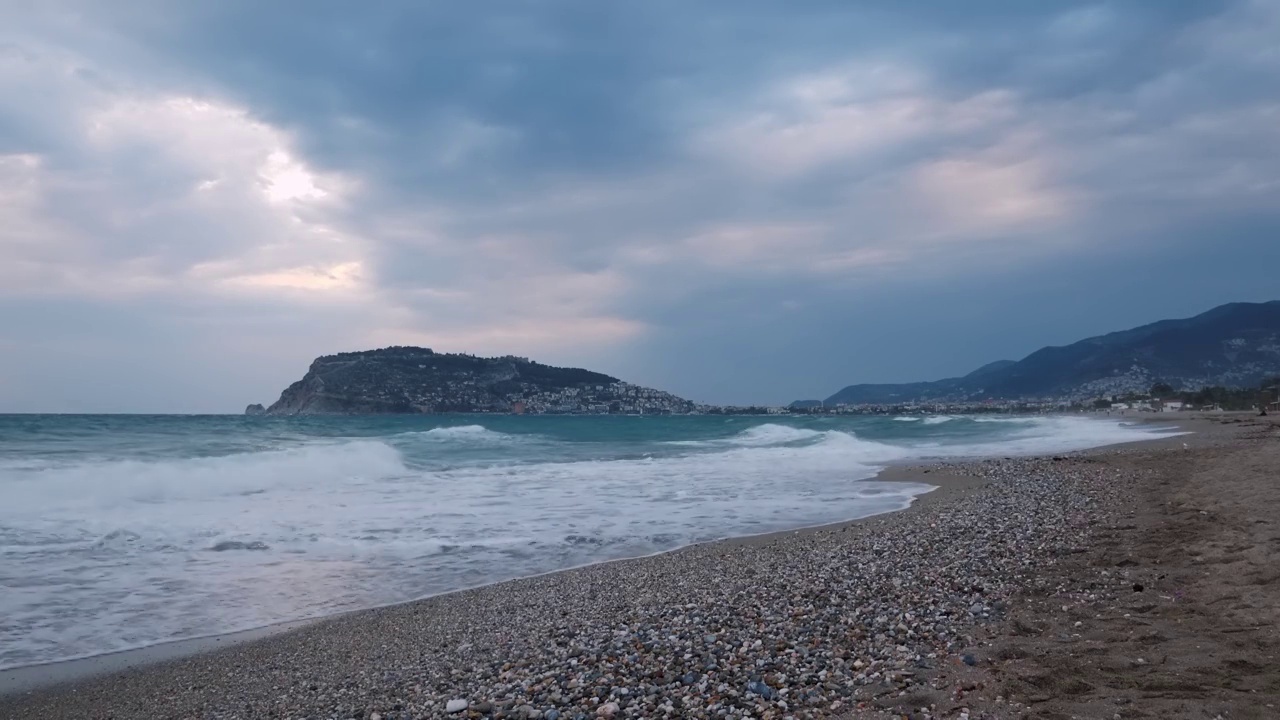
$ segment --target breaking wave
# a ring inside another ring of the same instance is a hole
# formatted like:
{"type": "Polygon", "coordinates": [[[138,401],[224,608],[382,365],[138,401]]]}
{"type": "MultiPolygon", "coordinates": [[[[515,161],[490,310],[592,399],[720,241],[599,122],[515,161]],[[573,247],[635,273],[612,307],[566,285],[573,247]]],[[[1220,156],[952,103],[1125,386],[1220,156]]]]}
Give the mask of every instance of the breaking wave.
{"type": "Polygon", "coordinates": [[[785,425],[768,423],[749,428],[726,441],[730,444],[742,446],[769,446],[813,440],[825,436],[828,432],[793,427],[785,425]]]}
{"type": "Polygon", "coordinates": [[[504,433],[491,430],[480,425],[465,425],[461,426],[439,427],[424,431],[417,431],[404,434],[411,436],[442,442],[456,441],[473,442],[510,442],[520,440],[523,436],[504,433]]]}
{"type": "MultiPolygon", "coordinates": [[[[775,531],[902,509],[929,486],[878,482],[872,476],[887,463],[924,458],[1043,453],[1150,438],[1154,431],[1113,421],[1069,417],[971,418],[1005,425],[975,426],[964,416],[942,427],[938,417],[913,416],[898,424],[876,417],[763,422],[757,418],[484,419],[512,435],[474,424],[427,429],[400,418],[375,437],[314,436],[293,447],[279,447],[276,436],[252,435],[264,450],[219,456],[141,456],[103,461],[100,447],[85,440],[79,453],[30,454],[0,464],[0,574],[27,579],[24,592],[0,595],[0,668],[91,654],[188,636],[192,628],[224,632],[408,599],[435,592],[623,557],[647,554],[713,538],[775,531]],[[147,592],[138,592],[138,577],[148,578],[147,592]]],[[[371,426],[335,419],[327,431],[368,432],[371,426]]],[[[186,426],[192,441],[210,437],[208,420],[186,426]]],[[[166,434],[186,421],[166,420],[166,434]]]]}
{"type": "Polygon", "coordinates": [[[295,448],[210,457],[161,460],[123,460],[34,468],[18,474],[4,486],[7,510],[42,512],[89,507],[102,511],[139,504],[158,506],[176,502],[205,501],[232,496],[243,497],[311,488],[316,489],[358,478],[384,477],[404,474],[407,470],[397,449],[374,439],[312,444],[295,448]]]}

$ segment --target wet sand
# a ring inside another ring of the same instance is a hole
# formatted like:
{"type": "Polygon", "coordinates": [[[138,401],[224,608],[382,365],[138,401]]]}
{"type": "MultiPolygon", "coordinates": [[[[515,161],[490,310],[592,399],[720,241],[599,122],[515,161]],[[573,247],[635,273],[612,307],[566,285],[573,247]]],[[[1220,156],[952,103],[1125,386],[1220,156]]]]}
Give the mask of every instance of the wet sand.
{"type": "Polygon", "coordinates": [[[1114,468],[1126,481],[1127,512],[1115,523],[1098,531],[1091,542],[1042,575],[1015,599],[1008,622],[985,629],[971,649],[979,661],[975,667],[954,667],[917,699],[952,708],[969,707],[970,717],[1097,718],[1280,718],[1280,418],[1233,414],[1206,416],[1186,424],[1198,434],[1114,454],[1103,451],[1083,460],[1114,468]],[[1010,700],[1025,704],[1021,710],[1010,709],[1010,700]]]}

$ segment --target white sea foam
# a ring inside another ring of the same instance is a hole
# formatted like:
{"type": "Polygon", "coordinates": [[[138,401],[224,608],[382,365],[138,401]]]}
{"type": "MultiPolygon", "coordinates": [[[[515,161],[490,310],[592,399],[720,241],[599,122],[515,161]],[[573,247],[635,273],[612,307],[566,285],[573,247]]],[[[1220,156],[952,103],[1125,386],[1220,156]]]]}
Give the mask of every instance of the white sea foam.
{"type": "Polygon", "coordinates": [[[894,418],[895,421],[902,422],[917,422],[921,420],[921,418],[917,416],[900,416],[894,418]]]}
{"type": "Polygon", "coordinates": [[[940,425],[954,420],[955,418],[951,416],[931,416],[923,418],[923,425],[940,425]]]}
{"type": "Polygon", "coordinates": [[[226,631],[375,604],[588,562],[649,553],[715,537],[764,532],[901,508],[927,487],[862,481],[903,450],[838,432],[799,431],[778,425],[753,427],[721,451],[695,455],[463,468],[437,471],[413,470],[395,449],[379,441],[363,440],[217,458],[99,464],[49,469],[4,479],[8,502],[0,512],[0,562],[25,578],[24,588],[0,598],[0,667],[106,651],[214,630],[226,631]],[[120,570],[93,572],[68,585],[88,562],[120,570]],[[45,538],[37,547],[10,545],[5,537],[45,538]],[[81,614],[72,631],[58,616],[62,611],[81,614]],[[140,578],[164,591],[140,591],[140,578]]]}
{"type": "Polygon", "coordinates": [[[170,507],[183,502],[203,502],[229,497],[239,497],[266,492],[311,490],[355,478],[384,478],[403,474],[406,470],[399,451],[376,439],[313,444],[289,449],[215,457],[152,461],[124,460],[73,465],[53,464],[42,467],[35,463],[23,471],[5,473],[5,508],[0,511],[0,519],[11,513],[20,516],[34,512],[51,515],[74,514],[86,508],[113,512],[141,508],[170,507]]]}
{"type": "Polygon", "coordinates": [[[428,430],[405,433],[405,435],[443,442],[509,442],[521,440],[522,436],[503,433],[491,430],[480,425],[466,425],[462,426],[439,427],[428,430]]]}
{"type": "Polygon", "coordinates": [[[771,423],[767,423],[748,428],[726,442],[731,444],[745,446],[767,446],[784,444],[817,439],[827,434],[827,432],[771,423]]]}
{"type": "Polygon", "coordinates": [[[927,487],[867,480],[886,463],[926,456],[959,457],[1059,451],[1149,437],[1152,431],[1111,421],[1036,417],[994,430],[981,442],[948,440],[945,429],[931,430],[931,446],[912,446],[908,427],[895,442],[876,442],[824,422],[817,429],[757,420],[736,435],[657,452],[552,463],[529,454],[555,442],[545,437],[536,444],[507,443],[508,435],[475,425],[421,431],[410,443],[395,435],[382,439],[315,440],[297,447],[216,457],[72,462],[26,461],[0,466],[0,575],[24,579],[0,595],[0,667],[103,652],[211,632],[224,632],[417,597],[425,594],[609,559],[646,554],[704,540],[829,522],[902,508],[927,487]],[[454,450],[508,459],[467,466],[434,461],[454,450]]]}
{"type": "Polygon", "coordinates": [[[1117,421],[1074,416],[1040,416],[1028,418],[1017,427],[1013,427],[997,441],[985,441],[951,445],[934,444],[920,450],[924,455],[951,457],[981,457],[1007,455],[1030,455],[1072,451],[1184,434],[1180,431],[1157,427],[1133,425],[1117,421]]]}
{"type": "Polygon", "coordinates": [[[735,447],[758,448],[795,445],[809,446],[833,439],[837,442],[842,438],[855,437],[850,433],[832,430],[817,430],[773,423],[766,423],[748,428],[731,437],[709,440],[688,440],[666,441],[665,445],[688,447],[735,447]]]}

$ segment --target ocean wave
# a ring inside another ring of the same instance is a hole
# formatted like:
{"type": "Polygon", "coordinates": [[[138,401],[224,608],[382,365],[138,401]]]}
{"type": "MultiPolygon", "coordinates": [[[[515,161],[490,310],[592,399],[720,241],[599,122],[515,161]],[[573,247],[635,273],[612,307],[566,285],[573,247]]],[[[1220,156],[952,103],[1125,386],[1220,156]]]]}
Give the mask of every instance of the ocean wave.
{"type": "Polygon", "coordinates": [[[999,418],[1019,425],[974,427],[960,421],[928,433],[931,446],[916,444],[923,432],[874,419],[834,419],[801,427],[755,419],[674,420],[661,437],[723,436],[718,440],[679,440],[700,448],[649,453],[655,444],[626,442],[580,453],[560,452],[549,436],[515,435],[535,442],[491,447],[483,444],[494,432],[478,425],[420,430],[416,438],[318,440],[296,448],[182,460],[89,462],[0,470],[0,559],[33,580],[34,602],[0,592],[0,612],[24,630],[0,642],[0,665],[52,660],[177,638],[195,627],[227,631],[418,597],[433,592],[651,552],[701,540],[813,525],[905,507],[929,486],[875,481],[872,475],[890,461],[1046,452],[1153,437],[1153,430],[1084,418],[999,418]],[[459,441],[459,455],[483,455],[485,463],[417,463],[408,446],[447,457],[447,438],[459,441]],[[850,432],[858,427],[893,439],[883,442],[850,432]],[[147,594],[137,592],[138,577],[156,578],[147,594]]]}
{"type": "Polygon", "coordinates": [[[405,434],[441,441],[458,441],[507,442],[519,440],[521,436],[503,433],[491,430],[480,425],[457,426],[441,427],[405,434]]]}
{"type": "MultiPolygon", "coordinates": [[[[744,466],[774,460],[792,463],[788,469],[798,469],[810,463],[846,463],[850,470],[857,466],[874,466],[904,457],[906,450],[901,447],[863,439],[851,432],[835,430],[816,430],[772,423],[766,423],[751,427],[731,437],[712,440],[693,440],[667,441],[664,445],[683,447],[697,447],[720,451],[698,455],[696,462],[700,467],[712,463],[739,463],[744,466]]],[[[659,462],[691,462],[689,458],[654,458],[659,462]]]]}
{"type": "Polygon", "coordinates": [[[235,551],[239,550],[250,551],[262,551],[269,550],[270,546],[261,541],[221,541],[209,548],[210,551],[217,552],[235,551]]]}
{"type": "Polygon", "coordinates": [[[54,466],[10,474],[5,486],[6,506],[0,516],[82,510],[88,508],[107,510],[125,505],[163,505],[170,502],[235,497],[241,501],[278,490],[295,490],[344,483],[352,479],[394,476],[408,472],[397,449],[376,439],[351,441],[318,443],[290,449],[262,451],[222,456],[163,460],[122,460],[54,466]]]}
{"type": "Polygon", "coordinates": [[[822,433],[822,438],[808,449],[831,456],[837,456],[848,461],[875,467],[908,457],[910,452],[904,447],[860,438],[851,432],[829,431],[822,433]]]}
{"type": "Polygon", "coordinates": [[[1072,451],[1183,434],[1163,428],[1133,426],[1114,421],[1083,417],[1061,416],[1025,417],[1021,420],[1007,419],[1001,421],[1017,425],[988,440],[962,444],[925,446],[916,444],[914,451],[928,457],[978,457],[1010,455],[1035,455],[1072,451]]]}
{"type": "Polygon", "coordinates": [[[918,422],[921,418],[917,416],[901,416],[893,418],[896,422],[918,422]]]}
{"type": "Polygon", "coordinates": [[[483,446],[493,446],[512,445],[538,439],[545,439],[540,436],[527,434],[509,434],[493,430],[477,424],[450,426],[403,432],[388,438],[400,447],[412,443],[428,443],[432,445],[483,446]]]}
{"type": "Polygon", "coordinates": [[[734,437],[727,440],[729,444],[744,446],[765,446],[786,444],[816,439],[828,434],[826,431],[819,431],[771,423],[767,423],[746,429],[734,437]]]}
{"type": "Polygon", "coordinates": [[[682,440],[666,441],[660,444],[679,447],[766,447],[792,444],[818,440],[829,434],[829,431],[814,430],[772,423],[767,423],[748,428],[731,437],[705,440],[682,440]]]}
{"type": "Polygon", "coordinates": [[[924,418],[922,422],[925,425],[938,425],[946,423],[956,419],[952,416],[930,416],[924,418]]]}

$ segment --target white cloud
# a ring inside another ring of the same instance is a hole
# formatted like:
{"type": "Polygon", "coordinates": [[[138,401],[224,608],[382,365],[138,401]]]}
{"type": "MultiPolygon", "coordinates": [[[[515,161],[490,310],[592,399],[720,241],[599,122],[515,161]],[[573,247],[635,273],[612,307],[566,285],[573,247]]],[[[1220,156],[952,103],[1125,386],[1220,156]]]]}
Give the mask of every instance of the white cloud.
{"type": "MultiPolygon", "coordinates": [[[[336,173],[320,173],[295,157],[288,134],[251,117],[245,109],[223,102],[179,96],[106,98],[90,89],[63,110],[81,118],[82,135],[64,138],[64,146],[78,150],[54,163],[34,152],[6,158],[0,178],[0,210],[9,265],[22,264],[39,272],[27,275],[46,293],[59,291],[97,295],[144,292],[175,287],[180,280],[209,280],[213,286],[239,283],[259,287],[346,289],[357,282],[358,272],[309,274],[298,267],[354,268],[365,262],[361,242],[342,229],[338,210],[356,185],[336,173]]],[[[183,291],[200,291],[199,284],[182,286],[183,291]]],[[[65,97],[78,97],[63,87],[65,97]]]]}
{"type": "Polygon", "coordinates": [[[922,163],[912,172],[922,212],[933,214],[935,222],[951,237],[993,237],[1015,231],[1035,231],[1068,220],[1081,209],[1069,190],[1054,184],[1054,173],[1048,152],[1014,140],[980,152],[948,155],[922,163]]]}
{"type": "Polygon", "coordinates": [[[1011,93],[997,88],[954,99],[942,95],[921,73],[893,65],[873,62],[846,66],[785,80],[768,90],[744,116],[730,118],[698,135],[697,149],[743,167],[763,179],[784,180],[828,166],[857,167],[915,143],[960,138],[972,133],[988,131],[1012,120],[1016,111],[1011,93]]]}
{"type": "Polygon", "coordinates": [[[556,357],[571,357],[576,354],[614,348],[619,344],[636,338],[644,332],[645,326],[637,321],[608,316],[547,317],[525,318],[514,321],[495,318],[490,322],[474,327],[445,327],[423,330],[424,324],[417,316],[404,326],[379,329],[365,335],[371,345],[414,344],[445,351],[495,355],[518,353],[529,353],[541,358],[556,357]]]}
{"type": "Polygon", "coordinates": [[[284,203],[297,200],[309,201],[326,199],[330,193],[317,186],[317,178],[305,165],[295,160],[285,150],[275,150],[269,154],[259,173],[264,182],[264,194],[271,203],[284,203]]]}
{"type": "Polygon", "coordinates": [[[684,241],[685,248],[708,266],[726,268],[758,268],[766,271],[793,270],[795,262],[821,249],[825,228],[817,224],[787,224],[741,223],[718,226],[696,234],[684,241]]]}
{"type": "Polygon", "coordinates": [[[306,266],[282,269],[271,272],[237,275],[218,271],[216,266],[204,265],[193,268],[192,276],[197,277],[204,275],[220,275],[215,281],[231,288],[247,288],[270,290],[333,291],[357,289],[364,283],[364,276],[362,262],[347,262],[329,266],[306,266]]]}

